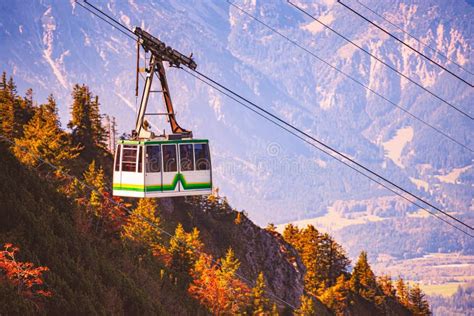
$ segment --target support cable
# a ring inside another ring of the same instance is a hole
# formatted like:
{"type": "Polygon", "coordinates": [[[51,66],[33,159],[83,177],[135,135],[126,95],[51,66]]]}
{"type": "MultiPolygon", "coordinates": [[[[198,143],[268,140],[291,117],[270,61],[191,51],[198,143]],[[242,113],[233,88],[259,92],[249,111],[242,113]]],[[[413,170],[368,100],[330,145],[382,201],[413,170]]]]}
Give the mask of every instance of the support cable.
{"type": "Polygon", "coordinates": [[[397,69],[393,66],[385,62],[380,58],[373,54],[369,51],[356,43],[352,40],[345,36],[317,18],[304,9],[293,3],[289,0],[286,0],[289,4],[304,14],[333,32],[362,51],[368,55],[372,58],[383,64],[391,70],[395,72],[400,76],[408,80],[415,85],[455,110],[461,114],[474,121],[474,117],[469,114],[445,99],[439,96],[430,90],[403,73],[397,69]]]}
{"type": "MultiPolygon", "coordinates": [[[[474,231],[473,227],[451,215],[418,196],[405,189],[386,178],[380,175],[351,158],[319,140],[314,137],[282,119],[242,96],[202,73],[196,70],[192,70],[196,73],[217,86],[254,107],[284,125],[317,143],[323,147],[335,153],[339,156],[351,162],[360,168],[382,180],[419,201],[427,205],[448,217],[469,229],[470,231],[474,231]]],[[[228,1],[232,5],[266,26],[296,45],[307,51],[306,49],[258,19],[239,7],[228,1]]],[[[474,237],[471,233],[467,232],[439,217],[437,217],[457,229],[469,236],[474,237]]],[[[314,54],[313,55],[333,68],[344,74],[343,72],[319,58],[314,54]]],[[[408,199],[410,202],[426,210],[431,214],[434,214],[427,209],[408,199]]],[[[365,173],[355,168],[352,168],[367,177],[368,177],[365,173]]],[[[405,199],[407,199],[400,192],[395,193],[405,199]]],[[[273,123],[283,128],[276,122],[273,123]]],[[[380,184],[380,183],[369,177],[372,180],[380,184]]],[[[298,137],[296,133],[292,134],[298,137]]],[[[309,141],[302,139],[307,143],[309,141]]],[[[320,148],[313,144],[316,148],[320,148]]],[[[189,73],[186,69],[185,71],[189,73]]]]}
{"type": "MultiPolygon", "coordinates": [[[[406,194],[441,213],[469,229],[469,231],[474,231],[474,227],[473,227],[450,214],[442,210],[438,207],[427,201],[390,180],[358,162],[350,157],[318,139],[274,114],[253,102],[227,87],[214,80],[208,76],[196,70],[192,70],[197,74],[229,93],[269,116],[285,126],[310,139],[326,149],[336,154],[372,175],[377,177],[406,194]]],[[[474,237],[474,235],[468,233],[469,236],[474,237]]]]}
{"type": "MultiPolygon", "coordinates": [[[[133,37],[129,34],[117,27],[110,22],[109,21],[98,14],[94,12],[79,2],[80,1],[75,0],[74,2],[100,19],[108,24],[122,33],[134,41],[136,41],[136,36],[135,38],[133,37]]],[[[86,1],[85,2],[86,4],[90,4],[86,1]]],[[[132,33],[133,35],[133,32],[132,33]]]]}
{"type": "Polygon", "coordinates": [[[394,102],[363,83],[354,77],[328,62],[311,51],[277,30],[240,7],[231,2],[232,1],[227,0],[228,3],[246,15],[250,17],[270,30],[283,38],[292,44],[301,49],[315,58],[328,66],[339,73],[350,79],[354,82],[363,87],[370,92],[376,95],[385,101],[402,111],[416,120],[427,126],[443,136],[448,139],[471,152],[474,152],[474,150],[452,137],[433,125],[415,115],[403,107],[394,102]]]}
{"type": "Polygon", "coordinates": [[[402,32],[415,40],[422,45],[428,48],[432,51],[441,56],[469,74],[474,75],[474,73],[470,71],[447,56],[440,51],[430,46],[430,45],[416,37],[399,26],[392,22],[386,18],[381,14],[378,13],[374,10],[360,1],[356,0],[360,5],[377,16],[381,18],[394,27],[398,29],[402,32]]]}
{"type": "Polygon", "coordinates": [[[182,69],[187,73],[195,78],[208,85],[215,90],[221,93],[268,121],[277,126],[306,143],[324,153],[334,159],[338,161],[372,181],[376,183],[409,202],[420,208],[459,231],[465,234],[470,237],[474,238],[474,236],[463,229],[457,226],[435,213],[422,206],[418,203],[408,198],[382,182],[373,177],[362,172],[342,159],[339,158],[308,140],[287,127],[265,115],[246,104],[242,101],[228,93],[223,90],[216,85],[207,81],[191,72],[185,69],[182,69]]]}
{"type": "Polygon", "coordinates": [[[338,4],[339,3],[346,8],[366,21],[374,26],[394,39],[426,59],[435,65],[444,70],[450,74],[471,87],[474,87],[474,85],[464,79],[440,64],[418,50],[414,48],[396,36],[386,30],[377,24],[356,11],[349,6],[344,3],[340,0],[337,0],[338,4]]]}

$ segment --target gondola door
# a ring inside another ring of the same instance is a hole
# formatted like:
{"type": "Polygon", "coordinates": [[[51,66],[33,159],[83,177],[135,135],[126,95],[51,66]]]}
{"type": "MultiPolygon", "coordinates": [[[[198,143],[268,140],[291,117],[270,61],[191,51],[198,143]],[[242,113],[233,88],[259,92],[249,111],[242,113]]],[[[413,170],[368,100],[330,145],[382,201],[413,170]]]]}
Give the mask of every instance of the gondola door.
{"type": "Polygon", "coordinates": [[[194,159],[193,144],[186,144],[179,144],[179,170],[181,182],[180,185],[180,192],[184,192],[187,190],[191,189],[189,181],[193,181],[194,169],[194,159]]]}
{"type": "Polygon", "coordinates": [[[151,197],[156,196],[162,192],[162,158],[161,145],[145,145],[145,159],[146,163],[145,184],[146,196],[151,197]]]}
{"type": "Polygon", "coordinates": [[[163,164],[162,181],[162,190],[164,194],[168,193],[179,192],[179,180],[178,165],[177,144],[163,144],[162,147],[163,164]]]}

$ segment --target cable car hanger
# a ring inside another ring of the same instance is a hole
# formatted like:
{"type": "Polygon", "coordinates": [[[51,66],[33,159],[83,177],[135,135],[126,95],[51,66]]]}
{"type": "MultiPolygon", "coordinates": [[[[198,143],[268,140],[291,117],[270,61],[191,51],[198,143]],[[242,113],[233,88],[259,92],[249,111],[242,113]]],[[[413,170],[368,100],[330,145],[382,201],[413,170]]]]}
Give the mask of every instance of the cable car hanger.
{"type": "MultiPolygon", "coordinates": [[[[172,134],[168,135],[168,139],[173,139],[192,138],[192,131],[184,129],[177,122],[172,102],[163,61],[169,62],[170,67],[175,67],[179,68],[183,65],[193,70],[198,66],[192,58],[192,54],[188,57],[167,45],[163,42],[149,33],[137,26],[133,31],[137,38],[137,57],[136,80],[136,96],[138,96],[138,77],[139,71],[140,45],[145,51],[145,53],[150,52],[151,56],[145,68],[146,75],[145,82],[134,131],[132,131],[132,138],[138,140],[155,139],[154,133],[148,130],[148,124],[144,117],[147,115],[163,115],[167,116],[171,127],[172,134]],[[163,113],[146,113],[150,93],[159,92],[155,90],[151,90],[153,79],[156,74],[160,82],[161,88],[160,92],[162,93],[167,112],[163,113]]],[[[145,63],[147,62],[145,57],[145,63]]]]}

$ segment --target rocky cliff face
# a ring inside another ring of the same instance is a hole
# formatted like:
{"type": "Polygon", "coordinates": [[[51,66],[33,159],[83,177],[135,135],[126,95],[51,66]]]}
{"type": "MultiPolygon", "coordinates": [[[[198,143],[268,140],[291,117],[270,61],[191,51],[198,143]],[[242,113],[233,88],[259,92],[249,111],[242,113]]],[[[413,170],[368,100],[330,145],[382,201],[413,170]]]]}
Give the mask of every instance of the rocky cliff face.
{"type": "Polygon", "coordinates": [[[228,248],[232,247],[241,263],[239,273],[248,284],[252,287],[259,273],[263,271],[269,292],[274,295],[273,299],[282,307],[285,307],[285,302],[295,307],[299,307],[299,299],[303,293],[305,268],[295,249],[283,240],[279,234],[270,232],[255,225],[244,213],[240,213],[230,208],[228,204],[222,200],[212,203],[203,198],[182,198],[168,199],[160,201],[161,217],[172,226],[179,222],[188,230],[196,226],[200,231],[201,237],[205,245],[206,251],[211,253],[216,258],[224,256],[228,248]],[[238,215],[240,219],[236,220],[238,215]]]}

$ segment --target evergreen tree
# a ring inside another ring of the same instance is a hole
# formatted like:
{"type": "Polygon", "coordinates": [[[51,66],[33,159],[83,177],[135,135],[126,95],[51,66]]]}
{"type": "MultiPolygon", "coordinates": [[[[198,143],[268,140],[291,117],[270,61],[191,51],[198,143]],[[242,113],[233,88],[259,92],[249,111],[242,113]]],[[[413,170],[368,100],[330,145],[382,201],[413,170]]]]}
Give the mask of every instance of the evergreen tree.
{"type": "Polygon", "coordinates": [[[174,271],[186,275],[188,274],[198,258],[198,252],[201,251],[203,245],[199,237],[199,231],[196,227],[190,233],[186,233],[181,223],[179,223],[175,230],[175,234],[172,236],[168,250],[165,256],[165,263],[174,271]]]}
{"type": "Polygon", "coordinates": [[[299,228],[291,223],[286,225],[284,230],[283,233],[283,237],[285,241],[292,245],[297,251],[301,253],[303,249],[303,245],[300,241],[300,237],[301,232],[299,228]]]}
{"type": "Polygon", "coordinates": [[[383,275],[379,277],[378,278],[378,283],[379,287],[385,296],[393,298],[395,298],[396,294],[396,291],[393,285],[393,283],[391,277],[387,275],[383,275]]]}
{"type": "Polygon", "coordinates": [[[14,137],[13,132],[15,128],[15,91],[7,82],[6,75],[3,71],[2,76],[1,84],[2,88],[0,91],[0,132],[7,137],[11,139],[14,137]]]}
{"type": "Polygon", "coordinates": [[[295,311],[295,315],[308,316],[313,316],[317,315],[313,299],[309,296],[303,295],[300,300],[300,307],[296,310],[295,311]]]}
{"type": "Polygon", "coordinates": [[[89,161],[96,155],[98,149],[105,147],[104,143],[106,139],[107,134],[101,123],[101,117],[99,113],[99,106],[98,97],[93,97],[87,86],[75,84],[72,94],[73,98],[73,103],[71,109],[71,119],[67,126],[72,130],[73,141],[77,144],[81,145],[83,149],[81,153],[82,157],[89,161]]]}
{"type": "Polygon", "coordinates": [[[351,276],[350,283],[351,290],[359,294],[363,297],[373,302],[377,293],[377,284],[375,276],[368,262],[367,255],[366,251],[362,251],[354,268],[351,276]]]}
{"type": "Polygon", "coordinates": [[[335,285],[327,289],[320,297],[321,301],[337,315],[344,315],[347,309],[348,305],[348,298],[350,290],[350,287],[343,274],[338,277],[335,285]]]}
{"type": "Polygon", "coordinates": [[[32,96],[32,90],[28,89],[26,99],[21,98],[17,93],[16,86],[11,76],[7,82],[6,73],[3,71],[0,86],[0,133],[10,139],[18,138],[23,136],[23,126],[30,120],[33,115],[32,96]]]}
{"type": "Polygon", "coordinates": [[[248,305],[250,291],[246,284],[241,281],[236,277],[237,271],[240,266],[240,262],[235,256],[234,251],[230,247],[227,252],[225,257],[220,260],[220,268],[218,271],[218,277],[221,284],[223,284],[226,290],[227,302],[224,309],[231,311],[236,312],[242,312],[244,308],[248,305]]]}
{"type": "Polygon", "coordinates": [[[253,287],[251,294],[252,297],[251,310],[252,315],[263,315],[268,312],[270,303],[265,293],[265,289],[266,289],[264,276],[263,272],[260,272],[257,278],[255,287],[253,287]]]}
{"type": "Polygon", "coordinates": [[[338,244],[327,234],[321,234],[313,225],[309,225],[304,230],[290,224],[285,227],[283,234],[284,239],[292,245],[299,253],[304,264],[307,269],[305,276],[305,290],[310,294],[316,296],[321,294],[327,288],[335,284],[337,279],[341,274],[345,274],[350,261],[347,257],[342,247],[338,244]]]}
{"type": "Polygon", "coordinates": [[[409,307],[410,303],[409,302],[409,292],[408,285],[406,285],[404,281],[400,276],[396,283],[396,291],[398,299],[398,300],[403,306],[408,307],[409,307]]]}
{"type": "Polygon", "coordinates": [[[160,251],[161,247],[161,234],[159,230],[161,223],[160,218],[156,215],[157,209],[156,201],[153,199],[144,198],[139,200],[138,204],[129,217],[125,226],[123,226],[123,230],[121,235],[123,239],[133,241],[150,252],[156,251],[160,251]]]}
{"type": "Polygon", "coordinates": [[[102,193],[105,192],[105,176],[102,167],[96,169],[96,164],[94,160],[89,164],[87,170],[83,173],[84,178],[84,182],[88,187],[86,191],[90,192],[88,196],[88,203],[97,216],[98,210],[102,203],[102,193]]]}
{"type": "Polygon", "coordinates": [[[269,231],[271,233],[276,233],[276,229],[277,229],[275,225],[273,223],[269,223],[266,227],[265,230],[269,231]]]}
{"type": "Polygon", "coordinates": [[[420,288],[418,284],[415,284],[409,291],[409,308],[413,314],[413,315],[418,316],[426,316],[431,315],[431,313],[428,301],[425,297],[425,295],[420,288]]]}
{"type": "Polygon", "coordinates": [[[36,167],[43,160],[56,166],[63,167],[67,166],[69,161],[77,157],[79,148],[73,146],[69,137],[65,132],[61,130],[57,110],[56,103],[52,95],[50,95],[47,103],[37,108],[33,117],[24,127],[24,136],[15,140],[14,152],[18,159],[24,163],[36,167]]]}

